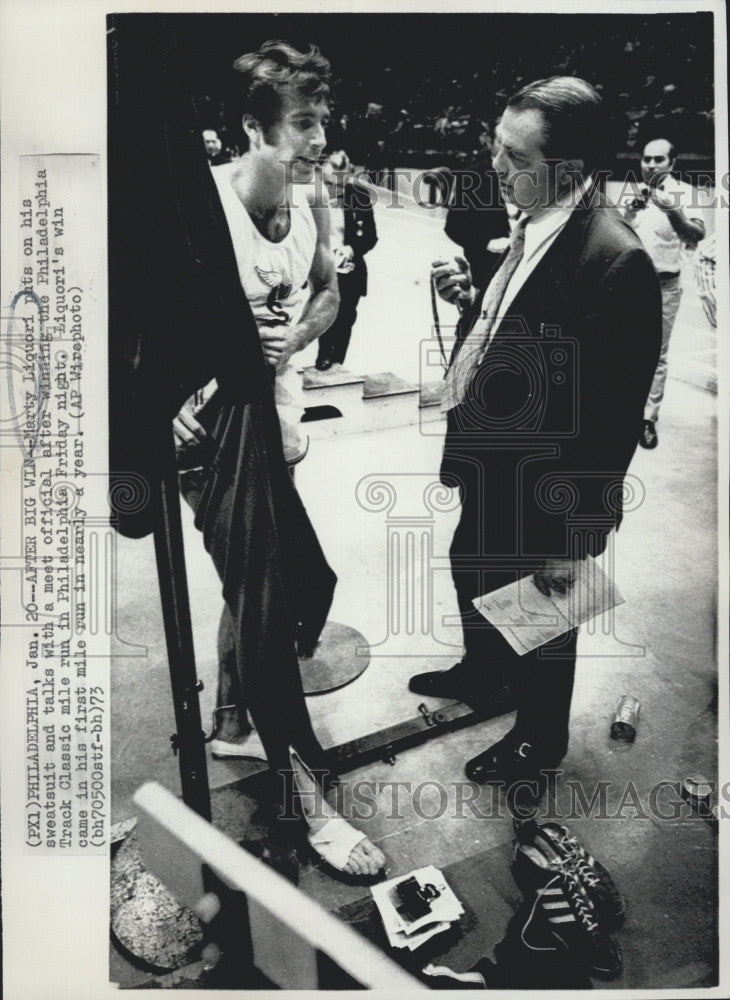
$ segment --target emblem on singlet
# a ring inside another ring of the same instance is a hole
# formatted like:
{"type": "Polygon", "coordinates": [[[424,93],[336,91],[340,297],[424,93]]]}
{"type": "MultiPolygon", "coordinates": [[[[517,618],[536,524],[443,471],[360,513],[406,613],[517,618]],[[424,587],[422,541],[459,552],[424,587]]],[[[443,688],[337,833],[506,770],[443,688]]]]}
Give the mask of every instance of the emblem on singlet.
{"type": "Polygon", "coordinates": [[[266,303],[269,311],[272,315],[268,317],[260,317],[259,324],[265,326],[288,325],[291,320],[291,316],[280,303],[291,295],[293,284],[284,282],[282,274],[278,270],[266,271],[255,265],[256,272],[261,281],[270,288],[266,303]]]}

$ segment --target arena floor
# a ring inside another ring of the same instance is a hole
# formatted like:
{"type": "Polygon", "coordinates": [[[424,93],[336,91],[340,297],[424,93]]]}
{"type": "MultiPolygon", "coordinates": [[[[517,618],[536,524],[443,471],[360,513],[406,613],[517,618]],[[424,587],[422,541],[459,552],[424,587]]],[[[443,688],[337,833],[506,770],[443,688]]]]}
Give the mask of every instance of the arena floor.
{"type": "MultiPolygon", "coordinates": [[[[702,820],[637,814],[622,798],[630,783],[645,809],[657,784],[698,772],[714,777],[717,764],[717,710],[714,609],[717,571],[716,504],[717,401],[710,389],[715,373],[715,341],[688,275],[670,353],[668,383],[656,451],[638,450],[631,471],[645,485],[645,500],[626,520],[616,540],[616,580],[626,602],[617,609],[614,635],[581,634],[570,744],[557,804],[566,815],[570,812],[566,782],[580,778],[588,792],[607,779],[613,816],[571,819],[570,828],[608,866],[629,899],[629,915],[619,937],[624,952],[625,974],[611,986],[636,989],[706,987],[717,981],[717,839],[702,820]],[[638,736],[633,746],[614,743],[607,735],[617,698],[628,692],[643,704],[638,736]]],[[[434,558],[434,628],[426,635],[393,634],[386,599],[386,514],[365,510],[354,499],[361,478],[373,474],[394,483],[406,517],[417,516],[423,481],[437,470],[442,437],[424,433],[415,425],[315,441],[297,473],[297,485],[339,582],[330,618],[359,629],[377,653],[365,673],[347,688],[308,699],[314,726],[328,747],[415,715],[421,698],[407,692],[411,673],[448,667],[459,657],[458,630],[447,620],[457,609],[445,559],[456,512],[431,514],[434,558]]],[[[512,724],[507,715],[443,737],[400,755],[393,766],[382,763],[348,774],[342,792],[346,805],[354,781],[438,782],[447,790],[448,808],[436,819],[425,816],[440,812],[436,786],[421,790],[418,804],[406,795],[396,816],[386,792],[375,816],[361,824],[387,854],[392,876],[429,863],[439,866],[490,856],[504,871],[479,927],[487,956],[502,934],[519,897],[506,868],[512,833],[508,820],[457,816],[455,796],[465,761],[500,737],[512,724]]],[[[168,743],[174,725],[151,539],[133,541],[118,538],[118,632],[128,655],[116,657],[112,672],[113,736],[113,820],[131,815],[133,791],[151,776],[177,792],[180,777],[168,743]]],[[[428,282],[430,260],[455,248],[442,233],[443,212],[416,208],[391,209],[377,206],[378,244],[369,256],[370,294],[363,302],[346,365],[359,374],[391,371],[412,382],[420,378],[420,342],[429,338],[432,324],[428,282]]],[[[210,718],[216,687],[215,639],[221,598],[219,583],[186,507],[183,514],[198,672],[205,685],[201,700],[205,720],[210,718]]],[[[360,887],[344,886],[312,867],[301,874],[299,886],[328,908],[344,913],[367,893],[360,887]]],[[[210,760],[210,785],[223,787],[246,774],[251,765],[210,760]]],[[[452,959],[462,972],[470,955],[458,953],[452,959]]],[[[115,959],[111,978],[129,977],[115,959]]],[[[488,879],[489,867],[475,861],[474,872],[488,879]]],[[[312,346],[302,360],[311,364],[312,346]]]]}

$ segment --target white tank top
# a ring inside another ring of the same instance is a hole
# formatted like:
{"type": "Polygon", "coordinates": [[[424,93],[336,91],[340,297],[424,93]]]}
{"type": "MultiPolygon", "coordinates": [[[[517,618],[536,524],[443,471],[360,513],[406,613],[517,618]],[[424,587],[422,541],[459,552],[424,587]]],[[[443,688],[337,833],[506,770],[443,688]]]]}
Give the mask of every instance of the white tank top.
{"type": "MultiPolygon", "coordinates": [[[[278,243],[272,243],[259,232],[231,184],[234,165],[212,169],[233,243],[241,284],[252,309],[259,330],[279,326],[291,326],[297,322],[310,296],[308,281],[317,241],[316,226],[305,194],[301,192],[296,205],[290,205],[290,228],[286,237],[278,243]]],[[[305,456],[308,439],[299,426],[304,411],[302,381],[295,367],[290,363],[277,371],[275,383],[275,399],[282,429],[285,459],[292,464],[305,456]]]]}

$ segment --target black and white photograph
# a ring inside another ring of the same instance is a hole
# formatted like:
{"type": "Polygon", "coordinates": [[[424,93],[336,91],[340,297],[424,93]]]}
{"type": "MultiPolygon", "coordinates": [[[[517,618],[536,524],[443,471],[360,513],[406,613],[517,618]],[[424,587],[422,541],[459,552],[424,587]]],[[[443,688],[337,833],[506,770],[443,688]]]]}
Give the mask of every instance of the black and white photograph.
{"type": "MultiPolygon", "coordinates": [[[[31,66],[43,64],[42,39],[54,50],[44,87],[79,94],[88,73],[90,107],[58,101],[53,135],[28,125],[18,60],[3,112],[3,572],[3,912],[8,997],[45,998],[56,967],[59,996],[99,998],[117,990],[563,990],[721,996],[728,979],[721,952],[728,816],[727,457],[728,189],[725,7],[715,3],[416,5],[205,5],[88,3],[54,15],[55,30],[17,12],[6,22],[38,32],[31,66]],[[61,924],[77,951],[93,913],[93,935],[76,959],[51,929],[49,958],[23,971],[28,934],[61,924]],[[44,896],[47,871],[51,913],[36,921],[28,906],[44,896]]],[[[39,102],[42,80],[26,82],[39,102]]]]}

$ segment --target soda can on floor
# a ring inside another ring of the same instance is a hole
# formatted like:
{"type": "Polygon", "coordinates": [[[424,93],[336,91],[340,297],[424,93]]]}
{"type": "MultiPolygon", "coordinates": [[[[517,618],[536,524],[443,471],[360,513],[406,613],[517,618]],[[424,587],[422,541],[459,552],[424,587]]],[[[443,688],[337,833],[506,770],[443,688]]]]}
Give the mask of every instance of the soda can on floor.
{"type": "Polygon", "coordinates": [[[694,811],[708,821],[717,821],[719,814],[718,806],[712,806],[712,794],[715,787],[705,776],[693,774],[686,777],[682,783],[681,790],[682,798],[689,803],[694,811]]]}
{"type": "Polygon", "coordinates": [[[640,710],[640,704],[637,699],[629,695],[624,695],[619,698],[614,719],[611,726],[610,734],[612,739],[631,742],[635,740],[640,710]]]}

